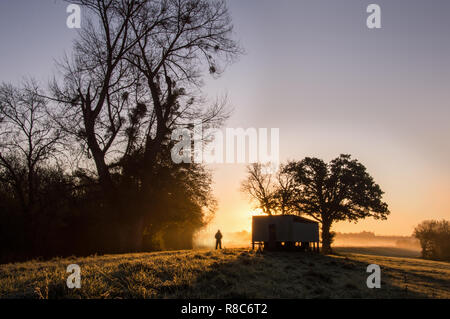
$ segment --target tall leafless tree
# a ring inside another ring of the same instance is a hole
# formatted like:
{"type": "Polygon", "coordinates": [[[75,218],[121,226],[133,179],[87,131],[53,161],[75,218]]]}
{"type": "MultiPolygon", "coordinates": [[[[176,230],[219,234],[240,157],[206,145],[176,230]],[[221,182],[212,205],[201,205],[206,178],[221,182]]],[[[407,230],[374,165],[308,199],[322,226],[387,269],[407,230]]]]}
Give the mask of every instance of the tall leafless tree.
{"type": "MultiPolygon", "coordinates": [[[[133,196],[135,207],[146,214],[152,211],[151,200],[154,178],[154,166],[168,146],[171,130],[178,125],[189,125],[190,121],[199,120],[206,125],[217,125],[227,118],[223,103],[214,103],[209,107],[205,107],[205,99],[201,92],[202,78],[206,72],[217,75],[240,54],[241,48],[233,39],[231,20],[224,0],[169,0],[149,1],[125,0],[121,1],[105,0],[76,0],[85,8],[89,18],[81,30],[74,48],[73,56],[60,63],[62,78],[52,83],[53,100],[59,103],[58,111],[53,113],[53,117],[63,130],[81,143],[88,157],[92,157],[100,184],[104,190],[111,213],[111,221],[122,225],[123,213],[130,214],[129,203],[124,203],[114,177],[114,172],[126,170],[131,160],[134,171],[139,170],[138,196],[133,196]]],[[[138,212],[135,217],[137,226],[130,226],[133,233],[141,233],[143,220],[138,212]]]]}
{"type": "Polygon", "coordinates": [[[82,142],[89,154],[93,158],[101,185],[107,193],[114,194],[114,188],[109,168],[108,161],[120,131],[124,124],[124,116],[129,100],[126,95],[126,90],[133,86],[133,80],[128,77],[129,73],[122,57],[136,44],[129,38],[130,19],[142,6],[142,1],[121,1],[80,0],[71,2],[82,5],[86,10],[86,23],[81,30],[78,39],[74,44],[73,57],[68,57],[59,64],[63,76],[62,85],[55,80],[52,84],[53,98],[60,103],[60,112],[56,113],[54,117],[63,129],[82,142]]]}
{"type": "MultiPolygon", "coordinates": [[[[174,126],[182,124],[195,120],[200,120],[204,125],[218,123],[224,119],[223,104],[218,103],[207,109],[203,109],[203,99],[198,97],[205,67],[210,73],[215,74],[222,70],[223,63],[231,62],[241,50],[237,43],[232,38],[232,25],[225,1],[193,0],[167,0],[155,2],[146,2],[145,9],[132,17],[131,22],[134,39],[145,33],[134,48],[127,53],[127,60],[136,72],[142,76],[149,94],[151,107],[150,118],[144,130],[145,135],[143,141],[145,172],[151,172],[151,168],[159,152],[161,144],[166,143],[174,126]]],[[[152,183],[148,176],[144,176],[144,184],[152,183]]]]}
{"type": "Polygon", "coordinates": [[[35,81],[31,80],[24,83],[23,87],[15,87],[10,84],[0,84],[0,165],[2,182],[8,184],[13,190],[19,200],[23,213],[27,214],[32,213],[35,202],[38,185],[36,178],[38,171],[43,164],[53,158],[57,150],[57,145],[62,136],[61,132],[53,126],[47,115],[47,104],[41,93],[35,81]]]}
{"type": "Polygon", "coordinates": [[[297,214],[296,208],[293,204],[295,200],[295,190],[294,192],[295,185],[295,181],[293,177],[289,174],[284,171],[284,167],[283,164],[275,174],[276,175],[277,189],[274,195],[275,198],[277,211],[281,214],[297,214]]]}
{"type": "Polygon", "coordinates": [[[277,213],[277,201],[276,197],[278,192],[277,181],[273,173],[266,170],[264,164],[258,163],[253,163],[247,167],[247,177],[241,184],[241,191],[249,195],[251,200],[255,203],[256,208],[261,209],[264,214],[271,215],[277,213]]]}

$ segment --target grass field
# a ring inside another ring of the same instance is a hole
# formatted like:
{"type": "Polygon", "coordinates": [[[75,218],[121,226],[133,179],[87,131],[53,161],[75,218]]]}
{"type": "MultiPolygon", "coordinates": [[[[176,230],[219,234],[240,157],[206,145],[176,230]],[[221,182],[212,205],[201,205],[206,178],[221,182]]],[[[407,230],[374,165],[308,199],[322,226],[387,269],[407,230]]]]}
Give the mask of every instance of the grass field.
{"type": "Polygon", "coordinates": [[[450,263],[424,260],[417,258],[403,257],[406,252],[389,248],[338,248],[336,254],[327,256],[317,254],[277,252],[260,254],[246,249],[228,249],[220,251],[202,250],[194,250],[116,255],[94,256],[82,258],[69,258],[0,265],[0,298],[221,298],[450,298],[450,263]],[[71,290],[66,287],[66,267],[74,262],[81,267],[81,288],[71,290]],[[374,263],[381,266],[381,289],[370,289],[366,287],[367,265],[374,263]]]}

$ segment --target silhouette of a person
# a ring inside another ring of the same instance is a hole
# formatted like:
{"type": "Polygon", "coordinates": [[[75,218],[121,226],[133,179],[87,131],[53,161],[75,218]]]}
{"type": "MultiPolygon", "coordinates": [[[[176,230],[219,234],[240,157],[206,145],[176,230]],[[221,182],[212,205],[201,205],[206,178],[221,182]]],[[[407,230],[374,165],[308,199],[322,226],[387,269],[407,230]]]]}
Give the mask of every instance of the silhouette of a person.
{"type": "Polygon", "coordinates": [[[216,243],[216,248],[217,250],[219,246],[219,249],[223,249],[222,248],[221,240],[223,236],[222,235],[220,231],[219,229],[215,235],[216,243]]]}

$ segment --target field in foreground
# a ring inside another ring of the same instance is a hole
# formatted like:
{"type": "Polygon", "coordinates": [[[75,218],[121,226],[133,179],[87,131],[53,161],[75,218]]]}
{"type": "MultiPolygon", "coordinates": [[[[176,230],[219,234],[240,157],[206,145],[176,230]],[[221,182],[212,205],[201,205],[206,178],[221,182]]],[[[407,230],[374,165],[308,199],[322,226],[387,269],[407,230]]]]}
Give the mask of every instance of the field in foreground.
{"type": "Polygon", "coordinates": [[[377,249],[367,250],[355,248],[338,248],[337,254],[327,256],[316,254],[277,252],[260,254],[247,249],[230,249],[219,251],[199,250],[96,256],[81,258],[69,258],[0,265],[0,298],[7,298],[450,298],[450,263],[424,260],[406,257],[392,257],[396,252],[377,249]],[[81,288],[72,290],[66,287],[66,267],[74,262],[81,267],[81,288]],[[377,264],[381,266],[381,289],[369,289],[366,285],[367,274],[366,269],[368,264],[377,264]]]}

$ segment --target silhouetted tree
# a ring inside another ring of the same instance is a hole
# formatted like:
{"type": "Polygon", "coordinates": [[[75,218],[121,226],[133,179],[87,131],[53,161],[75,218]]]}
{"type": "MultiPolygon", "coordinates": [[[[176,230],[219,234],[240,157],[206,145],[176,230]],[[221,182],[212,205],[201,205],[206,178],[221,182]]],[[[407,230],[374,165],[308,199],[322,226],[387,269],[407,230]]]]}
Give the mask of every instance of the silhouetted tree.
{"type": "Polygon", "coordinates": [[[2,182],[8,184],[18,200],[24,214],[32,214],[39,185],[37,178],[38,172],[46,162],[56,156],[56,147],[61,138],[60,130],[55,129],[47,115],[47,105],[45,99],[40,96],[38,85],[31,79],[20,88],[15,87],[10,84],[4,84],[0,85],[0,158],[0,166],[2,182]]]}
{"type": "Polygon", "coordinates": [[[0,196],[1,208],[0,221],[1,225],[0,238],[3,245],[8,243],[7,247],[2,247],[1,259],[5,261],[23,256],[31,256],[53,252],[59,242],[54,236],[61,228],[65,218],[70,216],[67,207],[67,199],[71,196],[72,186],[72,181],[63,171],[59,165],[60,161],[57,157],[60,153],[61,132],[55,128],[47,115],[47,102],[42,96],[36,83],[31,79],[18,88],[8,83],[0,85],[0,196]]]}
{"type": "Polygon", "coordinates": [[[279,213],[283,214],[292,214],[296,213],[296,208],[294,204],[295,198],[295,180],[292,175],[286,172],[283,165],[281,165],[279,170],[275,173],[277,185],[276,190],[274,194],[276,209],[279,213]]]}
{"type": "MultiPolygon", "coordinates": [[[[219,74],[222,69],[221,65],[232,61],[240,52],[240,48],[232,38],[232,29],[231,20],[225,1],[187,0],[177,1],[169,0],[165,1],[148,1],[140,12],[131,18],[133,37],[140,40],[126,55],[126,59],[142,86],[147,98],[148,111],[140,122],[140,130],[135,131],[131,145],[142,150],[142,160],[139,166],[142,178],[141,194],[153,194],[155,187],[155,164],[165,145],[169,143],[172,130],[177,127],[192,125],[193,120],[202,123],[203,128],[221,125],[228,115],[223,101],[218,101],[207,108],[200,89],[204,73],[219,74]]],[[[145,200],[141,202],[144,211],[152,211],[149,201],[145,200]]]]}
{"type": "Polygon", "coordinates": [[[322,227],[322,249],[325,254],[331,252],[331,246],[333,235],[330,231],[333,222],[345,220],[354,221],[369,217],[377,219],[386,219],[389,213],[388,206],[382,199],[383,192],[380,187],[367,172],[365,167],[356,160],[351,159],[350,155],[341,155],[327,164],[321,159],[308,157],[298,162],[289,162],[283,170],[292,176],[295,182],[295,199],[291,202],[295,211],[301,214],[305,214],[320,222],[322,227]]]}
{"type": "Polygon", "coordinates": [[[127,236],[120,232],[126,228],[120,226],[123,222],[123,213],[126,209],[127,204],[123,200],[118,187],[114,182],[114,169],[111,165],[116,156],[122,151],[121,145],[125,144],[126,140],[122,131],[125,125],[126,116],[136,104],[131,97],[127,97],[128,91],[133,91],[134,79],[130,74],[124,59],[125,54],[137,43],[130,38],[130,18],[143,7],[143,1],[133,1],[80,0],[71,2],[81,5],[84,10],[86,23],[80,30],[79,35],[74,44],[72,57],[68,57],[58,65],[63,76],[60,84],[56,79],[51,85],[52,97],[60,105],[54,109],[53,118],[59,125],[61,129],[68,133],[74,141],[79,142],[86,159],[93,160],[99,184],[103,191],[103,200],[107,208],[100,213],[108,212],[106,227],[111,227],[111,232],[115,228],[116,234],[109,239],[113,241],[118,241],[117,246],[124,250],[126,244],[120,241],[127,236]]]}
{"type": "MultiPolygon", "coordinates": [[[[205,169],[201,164],[190,164],[186,163],[178,164],[173,163],[170,156],[170,144],[159,154],[153,169],[153,181],[150,195],[148,199],[153,199],[149,206],[142,206],[140,200],[132,201],[130,207],[135,213],[141,216],[143,231],[135,233],[134,241],[143,241],[144,247],[158,249],[167,248],[192,248],[192,236],[200,227],[204,226],[215,211],[216,203],[211,188],[212,181],[210,172],[205,169]],[[151,213],[143,214],[140,210],[144,207],[149,207],[151,213]],[[180,237],[175,236],[176,231],[180,233],[180,237]],[[174,243],[180,243],[180,246],[176,247],[174,243]],[[190,236],[189,241],[186,236],[190,236]]],[[[140,165],[133,164],[129,166],[124,164],[125,169],[121,178],[124,179],[122,189],[125,197],[142,196],[142,191],[140,187],[142,176],[139,169],[140,165]]],[[[136,155],[136,161],[142,160],[143,155],[136,155]]]]}
{"type": "Polygon", "coordinates": [[[247,177],[241,184],[241,191],[249,196],[251,201],[256,204],[255,208],[261,209],[264,214],[272,215],[273,214],[289,214],[296,213],[293,203],[295,199],[295,181],[291,174],[287,173],[282,164],[275,172],[271,163],[264,164],[258,163],[254,163],[247,166],[247,177]]]}
{"type": "Polygon", "coordinates": [[[269,169],[269,164],[254,163],[247,166],[247,177],[241,184],[241,191],[249,195],[251,200],[256,204],[254,208],[261,209],[263,213],[269,215],[276,214],[276,210],[277,206],[276,201],[277,186],[275,177],[269,169]]]}
{"type": "Polygon", "coordinates": [[[159,172],[162,153],[166,150],[172,130],[181,125],[188,125],[195,119],[204,125],[219,126],[227,116],[222,102],[214,103],[209,107],[205,107],[205,100],[201,95],[201,80],[206,72],[217,74],[240,53],[240,48],[232,38],[232,25],[225,1],[183,0],[135,1],[77,0],[72,2],[82,5],[90,19],[82,29],[74,47],[73,58],[68,58],[59,66],[64,76],[60,81],[55,80],[52,85],[53,99],[59,103],[59,112],[54,112],[53,117],[63,130],[80,143],[87,159],[92,158],[105,199],[108,224],[119,232],[113,238],[119,241],[117,246],[138,248],[142,245],[138,238],[132,243],[135,234],[142,234],[150,214],[156,214],[159,190],[155,187],[159,172]],[[134,181],[133,194],[128,195],[126,184],[134,181]],[[130,171],[136,178],[131,178],[130,171]]]}

